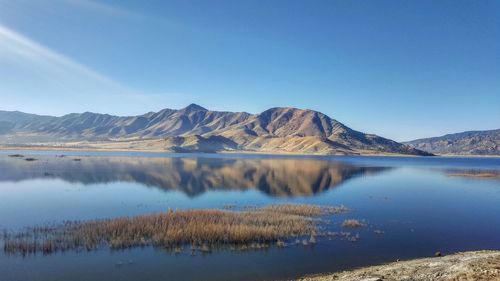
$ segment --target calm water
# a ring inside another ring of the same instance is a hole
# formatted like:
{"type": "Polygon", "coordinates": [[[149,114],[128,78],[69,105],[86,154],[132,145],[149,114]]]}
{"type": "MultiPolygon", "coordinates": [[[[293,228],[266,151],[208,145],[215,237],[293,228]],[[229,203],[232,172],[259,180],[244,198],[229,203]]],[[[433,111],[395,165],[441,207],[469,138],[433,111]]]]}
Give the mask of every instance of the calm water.
{"type": "Polygon", "coordinates": [[[500,158],[465,158],[341,157],[288,157],[249,155],[175,155],[148,153],[43,152],[0,152],[0,229],[16,230],[28,226],[72,220],[129,216],[173,209],[196,208],[221,208],[226,205],[249,206],[283,203],[303,203],[325,205],[345,205],[353,209],[351,213],[333,216],[334,224],[328,227],[335,231],[341,230],[340,223],[347,218],[364,219],[369,227],[349,231],[360,234],[360,240],[354,243],[339,239],[320,238],[315,246],[292,246],[282,249],[273,248],[260,251],[233,252],[229,250],[191,256],[189,251],[178,254],[151,248],[136,249],[120,251],[68,252],[46,256],[40,255],[23,257],[0,254],[0,281],[31,280],[268,280],[292,279],[305,274],[334,271],[416,257],[431,256],[437,251],[448,253],[467,250],[500,249],[500,179],[469,176],[484,173],[497,176],[500,172],[500,158]],[[31,162],[6,155],[20,153],[38,159],[31,162]],[[375,234],[373,230],[382,230],[385,234],[375,234]]]}

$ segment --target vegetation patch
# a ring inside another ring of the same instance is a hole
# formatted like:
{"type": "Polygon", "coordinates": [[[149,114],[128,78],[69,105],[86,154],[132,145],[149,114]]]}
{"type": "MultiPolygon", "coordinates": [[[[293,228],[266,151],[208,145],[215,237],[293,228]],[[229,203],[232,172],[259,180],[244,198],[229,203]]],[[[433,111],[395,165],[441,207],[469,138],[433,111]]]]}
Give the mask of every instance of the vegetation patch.
{"type": "Polygon", "coordinates": [[[463,172],[452,172],[448,173],[448,176],[453,177],[463,177],[472,178],[491,179],[500,179],[500,172],[498,171],[465,171],[463,172]]]}
{"type": "Polygon", "coordinates": [[[34,227],[15,233],[3,233],[4,252],[8,254],[31,254],[40,253],[47,254],[70,250],[93,250],[105,245],[113,249],[122,249],[134,247],[149,246],[179,250],[182,246],[191,245],[192,250],[209,251],[214,248],[227,246],[233,248],[264,248],[274,244],[280,247],[286,246],[287,241],[307,238],[308,243],[315,243],[321,215],[347,212],[347,207],[323,207],[311,205],[272,205],[267,207],[249,209],[241,211],[210,209],[171,211],[155,214],[132,217],[124,217],[111,219],[76,222],[69,222],[56,226],[34,227]]]}
{"type": "Polygon", "coordinates": [[[356,228],[365,227],[366,225],[367,224],[359,220],[355,219],[346,219],[348,220],[344,220],[343,224],[342,222],[342,227],[351,228],[356,228]]]}
{"type": "Polygon", "coordinates": [[[339,214],[346,213],[350,210],[348,208],[342,205],[337,207],[326,207],[314,205],[300,204],[301,205],[285,204],[276,204],[278,205],[273,205],[260,208],[261,211],[278,213],[283,214],[303,216],[310,217],[315,217],[328,214],[339,214]]]}
{"type": "Polygon", "coordinates": [[[24,156],[25,155],[17,154],[16,154],[7,155],[10,157],[15,158],[23,158],[24,156]]]}

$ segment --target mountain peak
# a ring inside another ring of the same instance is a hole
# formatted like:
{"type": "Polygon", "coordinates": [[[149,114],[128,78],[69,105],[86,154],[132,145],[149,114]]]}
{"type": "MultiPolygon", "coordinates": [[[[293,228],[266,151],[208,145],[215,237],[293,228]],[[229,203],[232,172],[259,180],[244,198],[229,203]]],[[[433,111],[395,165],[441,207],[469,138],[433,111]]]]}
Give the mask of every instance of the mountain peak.
{"type": "Polygon", "coordinates": [[[205,111],[209,111],[207,109],[199,105],[193,103],[182,109],[180,110],[186,112],[205,111]]]}

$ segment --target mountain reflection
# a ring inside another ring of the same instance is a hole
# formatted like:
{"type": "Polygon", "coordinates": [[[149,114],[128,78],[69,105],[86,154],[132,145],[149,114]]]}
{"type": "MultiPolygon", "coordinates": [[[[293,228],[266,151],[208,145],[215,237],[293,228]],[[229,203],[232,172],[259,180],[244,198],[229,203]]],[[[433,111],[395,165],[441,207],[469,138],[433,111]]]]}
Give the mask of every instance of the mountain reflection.
{"type": "Polygon", "coordinates": [[[378,173],[388,168],[378,167],[364,167],[336,162],[302,159],[231,159],[209,158],[167,158],[113,157],[83,157],[75,161],[75,157],[65,157],[43,156],[34,161],[26,161],[22,158],[0,157],[0,181],[19,181],[29,179],[54,178],[73,183],[91,184],[119,182],[134,182],[147,186],[156,187],[166,190],[178,190],[190,196],[195,196],[208,191],[223,190],[251,190],[255,189],[271,196],[310,196],[337,186],[349,179],[360,176],[378,173]]]}

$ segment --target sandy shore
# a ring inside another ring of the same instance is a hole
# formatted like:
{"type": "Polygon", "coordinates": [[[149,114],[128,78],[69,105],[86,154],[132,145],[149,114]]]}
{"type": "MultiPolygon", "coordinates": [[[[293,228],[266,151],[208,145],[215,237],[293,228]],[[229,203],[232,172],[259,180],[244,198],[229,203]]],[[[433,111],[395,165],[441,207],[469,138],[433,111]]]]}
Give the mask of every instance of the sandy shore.
{"type": "Polygon", "coordinates": [[[354,270],[335,273],[312,276],[307,276],[298,280],[307,281],[404,281],[472,281],[480,280],[489,281],[500,280],[500,251],[478,251],[459,253],[442,257],[425,258],[392,263],[378,266],[367,267],[354,270]]]}
{"type": "MultiPolygon", "coordinates": [[[[119,145],[124,143],[116,142],[118,143],[106,143],[102,144],[98,143],[92,143],[73,145],[41,145],[19,146],[4,146],[0,145],[0,151],[73,151],[118,152],[138,152],[161,153],[177,153],[165,149],[161,144],[153,143],[148,146],[136,145],[119,145]]],[[[424,157],[422,156],[394,153],[390,153],[367,151],[359,151],[353,154],[335,154],[313,153],[289,152],[280,151],[258,150],[253,151],[247,150],[225,150],[216,152],[218,154],[246,154],[269,155],[286,155],[309,156],[383,156],[406,157],[424,157]]],[[[212,153],[214,152],[192,151],[192,153],[212,153]]]]}

